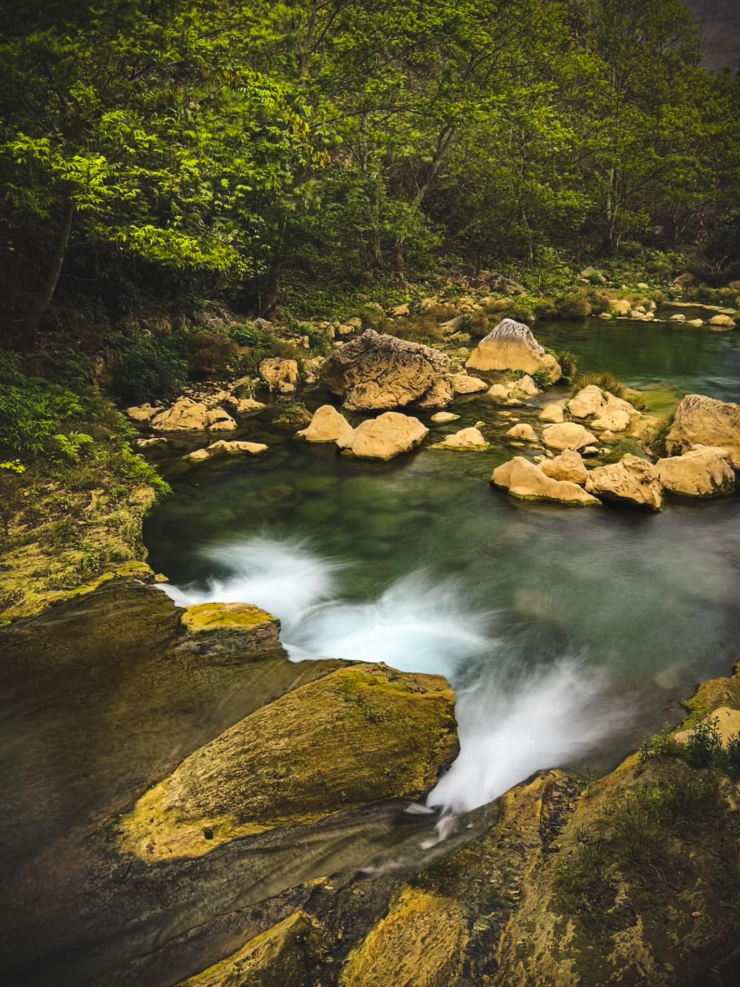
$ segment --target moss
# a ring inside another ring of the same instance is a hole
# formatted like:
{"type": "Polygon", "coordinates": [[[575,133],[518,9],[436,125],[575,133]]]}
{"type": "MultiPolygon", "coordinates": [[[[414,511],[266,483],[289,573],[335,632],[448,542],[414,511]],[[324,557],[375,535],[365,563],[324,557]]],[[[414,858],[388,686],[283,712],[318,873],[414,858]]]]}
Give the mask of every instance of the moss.
{"type": "Polygon", "coordinates": [[[213,603],[206,603],[189,607],[182,616],[182,623],[190,633],[250,630],[268,623],[277,623],[277,618],[253,605],[236,603],[231,604],[213,603]]]}
{"type": "Polygon", "coordinates": [[[268,987],[303,987],[308,977],[321,958],[327,942],[327,932],[314,918],[302,911],[298,911],[271,928],[247,942],[240,950],[211,967],[181,983],[178,987],[268,987]]]}
{"type": "Polygon", "coordinates": [[[342,809],[351,809],[392,798],[418,798],[433,785],[441,768],[449,764],[457,752],[453,694],[444,679],[433,676],[402,674],[380,665],[345,668],[299,689],[256,712],[186,759],[171,775],[144,795],[122,822],[122,847],[148,861],[203,856],[219,844],[279,827],[309,823],[342,809]]]}

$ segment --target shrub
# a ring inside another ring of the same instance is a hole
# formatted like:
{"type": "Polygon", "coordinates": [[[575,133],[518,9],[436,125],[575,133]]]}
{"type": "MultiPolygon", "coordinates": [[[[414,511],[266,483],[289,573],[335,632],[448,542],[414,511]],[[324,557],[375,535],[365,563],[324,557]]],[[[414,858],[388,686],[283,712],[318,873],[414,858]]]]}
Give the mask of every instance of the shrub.
{"type": "Polygon", "coordinates": [[[534,382],[540,390],[548,390],[553,384],[551,374],[546,369],[539,369],[532,374],[532,378],[534,382]]]}
{"type": "Polygon", "coordinates": [[[59,432],[64,422],[83,415],[84,410],[84,399],[59,385],[40,378],[27,376],[21,371],[19,358],[14,354],[4,353],[0,373],[0,450],[7,450],[15,454],[40,455],[59,432]]]}
{"type": "Polygon", "coordinates": [[[137,334],[120,342],[112,363],[113,382],[108,390],[120,402],[127,405],[164,400],[173,396],[182,386],[187,376],[188,365],[183,355],[182,337],[171,335],[151,335],[137,334]]]}
{"type": "Polygon", "coordinates": [[[228,335],[221,333],[195,332],[186,337],[187,368],[190,376],[196,379],[202,379],[227,370],[229,362],[237,355],[238,346],[228,335]]]}
{"type": "Polygon", "coordinates": [[[588,297],[582,294],[572,294],[559,299],[557,303],[561,318],[570,319],[587,319],[592,313],[592,307],[588,297]]]}
{"type": "Polygon", "coordinates": [[[578,359],[577,355],[567,350],[558,351],[553,354],[561,368],[563,378],[565,382],[571,382],[575,377],[577,373],[578,363],[578,359]]]}

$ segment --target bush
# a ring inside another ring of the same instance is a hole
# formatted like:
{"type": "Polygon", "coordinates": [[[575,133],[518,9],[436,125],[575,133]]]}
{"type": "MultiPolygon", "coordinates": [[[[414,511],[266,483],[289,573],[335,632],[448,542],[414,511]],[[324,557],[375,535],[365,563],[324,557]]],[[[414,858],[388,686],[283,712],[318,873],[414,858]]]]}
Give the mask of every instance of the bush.
{"type": "Polygon", "coordinates": [[[183,344],[182,337],[171,335],[150,335],[138,334],[120,342],[112,364],[113,382],[108,390],[123,405],[133,405],[169,399],[181,388],[187,376],[188,365],[183,355],[183,344]]]}
{"type": "Polygon", "coordinates": [[[186,337],[187,370],[190,376],[199,380],[220,372],[224,373],[228,368],[228,364],[236,356],[238,348],[236,343],[224,333],[195,332],[186,337]]]}
{"type": "Polygon", "coordinates": [[[577,355],[567,350],[558,351],[553,354],[561,368],[563,380],[567,383],[573,381],[577,373],[578,363],[578,359],[577,355]]]}
{"type": "Polygon", "coordinates": [[[16,354],[4,353],[0,372],[0,450],[18,454],[41,455],[61,430],[63,422],[84,415],[84,399],[63,387],[41,378],[27,376],[20,370],[20,361],[16,354]]]}
{"type": "Polygon", "coordinates": [[[582,294],[573,294],[560,298],[557,303],[561,318],[585,320],[592,314],[592,307],[588,297],[582,294]]]}

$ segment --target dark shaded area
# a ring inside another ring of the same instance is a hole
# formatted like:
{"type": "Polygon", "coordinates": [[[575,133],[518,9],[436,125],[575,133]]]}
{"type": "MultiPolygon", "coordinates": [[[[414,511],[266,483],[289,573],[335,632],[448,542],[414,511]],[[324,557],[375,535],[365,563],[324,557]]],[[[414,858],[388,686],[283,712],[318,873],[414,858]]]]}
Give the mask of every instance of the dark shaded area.
{"type": "Polygon", "coordinates": [[[703,64],[711,71],[729,67],[737,69],[740,62],[740,4],[735,0],[689,0],[690,6],[702,25],[702,34],[707,53],[703,64]]]}

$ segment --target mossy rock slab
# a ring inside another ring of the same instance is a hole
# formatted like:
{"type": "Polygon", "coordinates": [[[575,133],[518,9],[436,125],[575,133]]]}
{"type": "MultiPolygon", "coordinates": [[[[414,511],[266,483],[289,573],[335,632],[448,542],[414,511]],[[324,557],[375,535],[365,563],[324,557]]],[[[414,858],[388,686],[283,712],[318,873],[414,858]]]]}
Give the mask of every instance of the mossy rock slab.
{"type": "Polygon", "coordinates": [[[277,618],[254,605],[238,603],[204,603],[187,608],[180,619],[188,635],[177,650],[201,654],[207,652],[212,655],[240,655],[280,648],[279,636],[280,624],[277,618]]]}
{"type": "Polygon", "coordinates": [[[442,677],[400,673],[379,664],[344,668],[300,688],[250,715],[183,761],[172,774],[144,795],[121,822],[121,848],[151,862],[202,856],[223,843],[282,827],[312,823],[333,813],[396,798],[418,798],[432,787],[441,768],[449,765],[458,752],[453,692],[442,677]]]}
{"type": "Polygon", "coordinates": [[[325,930],[315,919],[302,911],[298,911],[271,928],[247,942],[240,950],[213,966],[179,984],[178,987],[303,987],[311,971],[320,959],[326,940],[325,930]]]}

